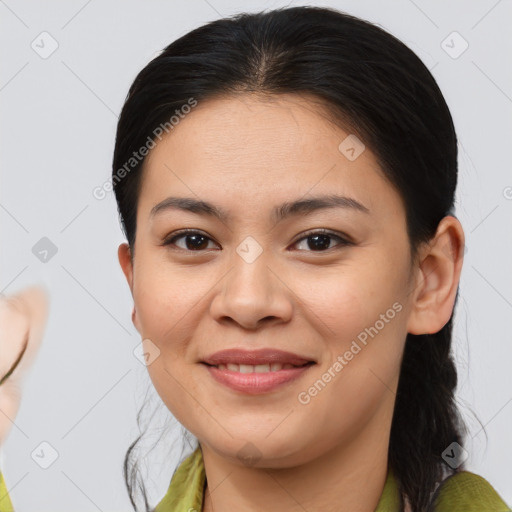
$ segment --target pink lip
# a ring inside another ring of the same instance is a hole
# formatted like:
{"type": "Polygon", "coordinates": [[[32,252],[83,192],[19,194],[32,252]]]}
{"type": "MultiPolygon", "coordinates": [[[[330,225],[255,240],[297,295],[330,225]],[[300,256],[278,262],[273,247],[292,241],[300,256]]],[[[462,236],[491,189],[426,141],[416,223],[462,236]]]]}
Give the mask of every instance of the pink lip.
{"type": "Polygon", "coordinates": [[[312,366],[316,361],[293,353],[269,348],[254,350],[230,349],[216,352],[202,361],[214,379],[218,382],[234,390],[250,394],[259,394],[269,392],[298,378],[312,366]],[[249,373],[242,373],[225,369],[220,369],[215,366],[231,364],[259,365],[272,363],[290,364],[296,367],[261,373],[257,372],[249,373]]]}
{"type": "Polygon", "coordinates": [[[230,364],[245,364],[252,365],[276,363],[286,364],[287,363],[296,366],[300,366],[313,361],[312,359],[300,356],[294,353],[268,348],[255,350],[229,349],[217,352],[209,356],[202,361],[209,365],[230,364]]]}
{"type": "Polygon", "coordinates": [[[311,367],[315,363],[288,369],[282,369],[274,372],[258,373],[241,373],[224,369],[220,369],[215,366],[206,366],[212,377],[218,382],[234,390],[254,395],[269,392],[278,388],[298,378],[311,367]]]}

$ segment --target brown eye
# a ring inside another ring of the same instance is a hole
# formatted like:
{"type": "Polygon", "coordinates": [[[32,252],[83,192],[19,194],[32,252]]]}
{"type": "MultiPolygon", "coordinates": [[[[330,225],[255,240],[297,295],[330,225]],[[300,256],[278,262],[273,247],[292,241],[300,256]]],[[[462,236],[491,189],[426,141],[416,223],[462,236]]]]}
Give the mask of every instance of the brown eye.
{"type": "Polygon", "coordinates": [[[174,245],[180,249],[187,251],[200,251],[208,249],[208,242],[213,240],[198,231],[186,230],[173,235],[172,237],[166,239],[162,245],[166,246],[170,246],[174,245]],[[176,242],[183,239],[185,241],[180,244],[176,242]]]}
{"type": "Polygon", "coordinates": [[[298,249],[301,250],[305,250],[308,252],[325,252],[330,249],[332,249],[331,243],[333,239],[337,240],[339,242],[334,247],[340,247],[351,245],[349,241],[337,234],[326,230],[316,230],[318,231],[308,233],[299,240],[293,244],[296,245],[305,241],[308,249],[298,249]]]}

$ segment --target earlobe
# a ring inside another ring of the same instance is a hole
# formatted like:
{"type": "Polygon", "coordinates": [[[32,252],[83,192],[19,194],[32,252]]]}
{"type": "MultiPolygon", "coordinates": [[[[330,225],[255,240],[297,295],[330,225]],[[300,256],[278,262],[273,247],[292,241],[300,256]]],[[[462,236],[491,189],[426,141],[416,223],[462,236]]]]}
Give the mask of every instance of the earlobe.
{"type": "Polygon", "coordinates": [[[136,308],[134,305],[132,312],[131,319],[132,319],[132,323],[138,332],[141,333],[140,327],[138,323],[138,318],[136,308]]]}
{"type": "Polygon", "coordinates": [[[443,218],[439,224],[435,237],[426,247],[421,256],[418,271],[418,280],[417,285],[413,292],[412,307],[408,325],[408,332],[416,335],[439,332],[449,320],[452,314],[457,292],[463,262],[464,242],[464,233],[460,222],[454,216],[448,216],[443,218]]]}

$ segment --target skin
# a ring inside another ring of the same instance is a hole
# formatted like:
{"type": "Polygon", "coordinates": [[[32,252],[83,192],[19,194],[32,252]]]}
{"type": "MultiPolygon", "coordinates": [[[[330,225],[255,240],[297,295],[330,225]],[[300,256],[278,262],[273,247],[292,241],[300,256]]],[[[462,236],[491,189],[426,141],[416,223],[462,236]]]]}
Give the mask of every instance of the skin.
{"type": "Polygon", "coordinates": [[[48,316],[49,302],[49,296],[46,290],[39,286],[32,286],[15,294],[0,297],[0,440],[0,445],[4,443],[12,427],[20,405],[22,387],[23,381],[28,371],[34,362],[41,344],[48,316]]]}
{"type": "Polygon", "coordinates": [[[372,152],[368,148],[353,162],[337,149],[350,132],[333,125],[312,97],[292,95],[266,96],[243,94],[201,102],[151,151],[146,160],[137,212],[137,232],[133,256],[127,243],[119,246],[118,257],[134,299],[133,322],[143,339],[149,339],[161,352],[147,368],[157,391],[173,415],[199,439],[208,483],[203,510],[278,511],[367,511],[375,509],[385,484],[390,428],[402,354],[407,333],[420,334],[440,331],[452,314],[462,265],[464,234],[458,219],[445,216],[431,242],[422,246],[417,262],[411,263],[403,203],[396,190],[385,180],[372,152]],[[218,350],[271,347],[294,352],[317,362],[303,376],[279,389],[256,397],[234,391],[214,381],[200,360],[218,350]],[[296,399],[327,371],[365,328],[372,326],[396,301],[403,307],[306,406],[296,399]],[[370,210],[368,214],[347,208],[321,209],[305,215],[296,215],[276,223],[269,216],[273,208],[283,202],[334,193],[354,198],[370,210]],[[232,215],[224,223],[216,218],[175,209],[150,217],[151,208],[169,196],[189,197],[210,202],[232,215]],[[207,237],[200,251],[183,236],[168,247],[161,244],[170,234],[185,228],[198,230],[207,237]],[[344,247],[334,235],[326,249],[320,249],[303,233],[324,228],[354,242],[344,247]],[[263,252],[249,264],[235,250],[248,235],[256,239],[263,252]],[[247,464],[237,454],[244,446],[260,458],[247,464]]]}

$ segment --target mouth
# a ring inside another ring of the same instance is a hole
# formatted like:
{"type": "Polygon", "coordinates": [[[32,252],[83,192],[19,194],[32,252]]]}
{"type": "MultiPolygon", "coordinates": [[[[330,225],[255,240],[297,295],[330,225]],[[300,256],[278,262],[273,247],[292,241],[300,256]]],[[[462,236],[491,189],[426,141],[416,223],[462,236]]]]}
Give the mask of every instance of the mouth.
{"type": "Polygon", "coordinates": [[[294,365],[290,363],[270,363],[254,365],[246,364],[229,363],[225,364],[211,365],[206,364],[220,370],[226,370],[243,374],[258,373],[264,373],[277,372],[283,370],[301,368],[310,365],[317,364],[312,361],[299,365],[294,365]]]}
{"type": "Polygon", "coordinates": [[[310,362],[317,363],[314,359],[306,356],[302,356],[294,353],[270,348],[256,349],[258,350],[234,349],[228,349],[217,352],[205,358],[202,362],[211,366],[228,365],[230,364],[244,367],[249,366],[260,367],[262,371],[267,369],[264,366],[276,364],[284,365],[301,366],[310,362]]]}
{"type": "Polygon", "coordinates": [[[201,362],[207,369],[214,380],[233,390],[247,394],[258,394],[271,392],[299,378],[311,367],[318,363],[314,360],[288,352],[280,351],[273,349],[263,349],[252,351],[230,349],[213,354],[201,362]]]}

